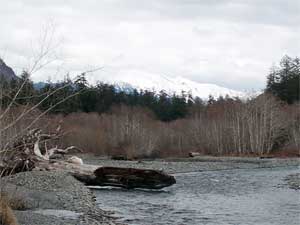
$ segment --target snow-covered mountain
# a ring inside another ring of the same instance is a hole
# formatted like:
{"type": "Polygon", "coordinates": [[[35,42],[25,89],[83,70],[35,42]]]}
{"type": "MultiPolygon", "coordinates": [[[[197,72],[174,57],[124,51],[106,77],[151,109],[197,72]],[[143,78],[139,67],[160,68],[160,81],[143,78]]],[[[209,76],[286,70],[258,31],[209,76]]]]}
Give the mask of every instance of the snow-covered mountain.
{"type": "Polygon", "coordinates": [[[96,76],[91,76],[87,79],[92,83],[98,82],[102,82],[112,84],[123,90],[129,90],[134,88],[138,90],[148,90],[153,91],[159,93],[162,89],[169,94],[174,94],[181,95],[182,91],[188,94],[190,93],[194,97],[199,97],[203,99],[207,99],[210,94],[215,98],[228,95],[231,97],[236,97],[245,98],[246,93],[230,89],[213,84],[204,83],[200,83],[181,77],[170,77],[168,76],[142,72],[138,71],[131,70],[124,72],[116,73],[113,75],[104,74],[96,76]]]}

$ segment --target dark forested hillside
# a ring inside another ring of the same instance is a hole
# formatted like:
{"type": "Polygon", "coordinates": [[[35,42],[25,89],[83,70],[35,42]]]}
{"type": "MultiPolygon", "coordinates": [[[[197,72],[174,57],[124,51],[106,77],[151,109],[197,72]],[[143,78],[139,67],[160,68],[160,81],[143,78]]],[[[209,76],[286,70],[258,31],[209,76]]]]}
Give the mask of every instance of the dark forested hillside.
{"type": "MultiPolygon", "coordinates": [[[[43,101],[38,105],[41,110],[49,109],[49,106],[54,106],[50,113],[61,113],[65,115],[75,112],[96,112],[100,114],[109,111],[113,105],[141,106],[152,110],[158,119],[164,121],[170,121],[185,117],[188,112],[188,105],[187,96],[184,95],[180,96],[175,95],[169,96],[163,91],[158,94],[150,91],[134,90],[130,92],[121,90],[112,85],[103,83],[99,83],[93,86],[88,84],[84,74],[78,76],[75,82],[67,78],[63,81],[58,83],[45,83],[42,87],[36,88],[26,72],[23,72],[20,79],[7,81],[7,86],[15,90],[23,84],[22,92],[18,95],[17,103],[21,104],[28,103],[36,104],[43,99],[43,101]],[[74,96],[64,101],[60,104],[61,100],[66,98],[69,96],[74,96]],[[44,98],[49,93],[53,93],[45,99],[44,98]]],[[[14,93],[15,92],[11,92],[11,97],[7,96],[7,103],[14,93]]]]}

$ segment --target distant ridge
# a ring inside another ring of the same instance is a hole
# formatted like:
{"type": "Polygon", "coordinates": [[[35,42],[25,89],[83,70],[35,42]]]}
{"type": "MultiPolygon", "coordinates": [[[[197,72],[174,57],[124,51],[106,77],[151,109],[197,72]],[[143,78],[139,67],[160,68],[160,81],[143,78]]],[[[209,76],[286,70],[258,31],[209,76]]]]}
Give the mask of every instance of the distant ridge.
{"type": "Polygon", "coordinates": [[[111,84],[118,88],[119,90],[128,91],[135,89],[140,90],[145,90],[152,91],[156,93],[163,91],[170,95],[177,94],[175,95],[180,95],[184,93],[193,97],[198,97],[206,101],[210,95],[216,99],[221,96],[238,97],[242,99],[247,98],[247,94],[244,92],[231,89],[208,83],[201,83],[194,81],[188,79],[183,77],[174,77],[149,73],[138,71],[131,70],[129,71],[124,71],[117,73],[112,76],[108,74],[104,75],[93,75],[93,77],[88,77],[88,79],[91,83],[95,83],[100,82],[111,84]]]}
{"type": "Polygon", "coordinates": [[[4,61],[0,58],[0,78],[4,78],[4,79],[9,81],[13,79],[18,79],[18,78],[12,68],[6,65],[4,61]]]}
{"type": "MultiPolygon", "coordinates": [[[[91,84],[95,84],[98,82],[114,85],[117,89],[121,91],[130,92],[135,89],[139,91],[142,90],[146,90],[158,93],[162,91],[166,92],[169,95],[180,95],[183,93],[186,95],[191,95],[193,98],[198,97],[206,101],[210,95],[216,99],[221,96],[238,97],[242,99],[249,97],[247,93],[230,89],[213,84],[207,83],[201,83],[194,81],[188,79],[183,77],[174,77],[149,73],[141,71],[130,70],[128,71],[124,71],[117,73],[112,76],[110,74],[93,76],[94,77],[87,77],[91,84]]],[[[2,75],[5,80],[18,79],[12,68],[6,65],[4,61],[0,57],[0,79],[2,75]]],[[[38,82],[34,84],[35,89],[39,89],[43,88],[47,84],[44,82],[38,82]]]]}

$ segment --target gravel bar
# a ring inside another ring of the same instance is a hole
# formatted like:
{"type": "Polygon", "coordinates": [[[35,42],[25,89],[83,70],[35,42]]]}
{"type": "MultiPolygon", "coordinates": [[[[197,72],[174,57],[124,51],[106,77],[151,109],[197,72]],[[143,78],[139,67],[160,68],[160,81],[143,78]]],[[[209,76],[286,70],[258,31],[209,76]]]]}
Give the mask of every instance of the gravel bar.
{"type": "Polygon", "coordinates": [[[182,173],[194,172],[211,171],[220,170],[243,169],[251,169],[285,167],[296,166],[300,167],[300,158],[263,158],[263,159],[256,157],[217,157],[205,156],[190,158],[182,158],[151,160],[153,161],[145,160],[134,161],[114,160],[104,159],[103,157],[99,157],[85,154],[86,155],[77,155],[83,159],[84,163],[102,166],[125,167],[139,168],[146,169],[159,169],[171,174],[182,173]]]}
{"type": "Polygon", "coordinates": [[[113,218],[109,212],[104,211],[97,207],[93,193],[84,185],[71,176],[63,172],[37,171],[20,173],[0,179],[1,190],[16,199],[22,202],[24,209],[23,211],[16,210],[15,212],[18,220],[21,225],[61,225],[65,224],[76,225],[82,224],[83,225],[103,225],[116,224],[113,218]]]}

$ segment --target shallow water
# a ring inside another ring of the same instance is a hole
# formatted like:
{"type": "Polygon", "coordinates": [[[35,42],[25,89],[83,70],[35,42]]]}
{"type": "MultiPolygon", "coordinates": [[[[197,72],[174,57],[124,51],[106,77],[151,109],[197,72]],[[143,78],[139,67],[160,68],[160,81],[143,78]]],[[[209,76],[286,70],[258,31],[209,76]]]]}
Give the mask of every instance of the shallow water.
{"type": "Polygon", "coordinates": [[[96,191],[98,205],[103,209],[116,211],[116,216],[120,217],[119,221],[134,225],[158,225],[162,224],[166,225],[198,225],[202,224],[213,225],[218,225],[222,224],[231,225],[248,224],[281,225],[285,224],[290,225],[300,225],[300,192],[289,188],[285,183],[284,178],[290,174],[299,173],[299,169],[295,168],[254,169],[248,170],[239,169],[229,170],[202,172],[179,174],[176,175],[177,184],[162,191],[126,190],[114,188],[104,188],[96,191]]]}

